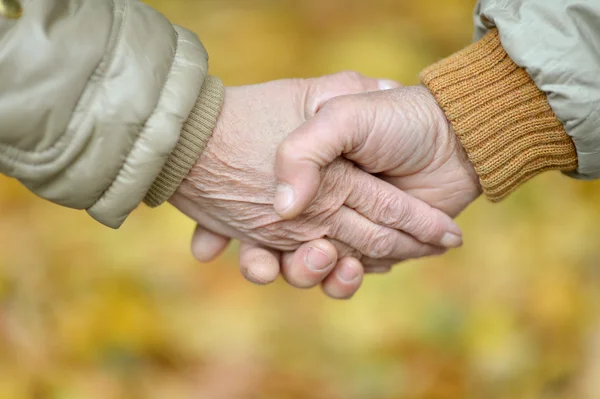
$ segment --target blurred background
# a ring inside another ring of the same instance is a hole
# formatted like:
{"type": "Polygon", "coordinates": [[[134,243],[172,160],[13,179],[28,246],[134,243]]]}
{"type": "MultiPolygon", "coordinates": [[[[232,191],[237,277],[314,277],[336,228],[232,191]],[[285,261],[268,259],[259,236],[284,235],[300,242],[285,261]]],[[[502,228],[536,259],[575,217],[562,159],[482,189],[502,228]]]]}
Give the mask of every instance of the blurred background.
{"type": "MultiPolygon", "coordinates": [[[[555,173],[546,173],[497,206],[480,200],[459,218],[465,232],[465,247],[441,258],[401,264],[389,275],[367,277],[360,293],[347,303],[326,299],[318,289],[299,292],[280,282],[268,287],[255,287],[244,281],[238,271],[236,246],[210,266],[195,263],[188,250],[193,224],[168,205],[154,211],[141,206],[118,232],[101,226],[84,213],[65,209],[41,201],[11,180],[0,176],[0,398],[103,399],[235,399],[600,398],[600,184],[576,182],[555,173]]],[[[211,72],[233,86],[286,77],[308,77],[350,69],[415,85],[419,70],[471,42],[473,0],[230,0],[151,0],[151,4],[175,22],[196,31],[211,54],[211,72]]]]}

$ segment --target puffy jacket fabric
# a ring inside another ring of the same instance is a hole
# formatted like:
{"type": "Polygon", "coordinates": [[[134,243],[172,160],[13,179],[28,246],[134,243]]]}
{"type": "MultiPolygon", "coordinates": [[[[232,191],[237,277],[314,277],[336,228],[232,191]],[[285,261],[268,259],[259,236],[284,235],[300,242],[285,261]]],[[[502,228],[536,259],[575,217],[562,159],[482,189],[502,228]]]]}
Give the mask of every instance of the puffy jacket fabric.
{"type": "Polygon", "coordinates": [[[207,53],[196,35],[171,23],[158,12],[137,0],[22,0],[23,14],[19,19],[0,18],[0,157],[0,172],[18,179],[35,193],[56,203],[79,209],[85,209],[97,220],[111,227],[118,227],[132,210],[141,202],[177,144],[182,127],[197,100],[207,74],[208,62],[207,53]]]}
{"type": "Polygon", "coordinates": [[[491,27],[497,27],[503,47],[514,62],[525,69],[539,88],[546,93],[551,107],[574,142],[578,156],[578,171],[572,175],[584,179],[596,179],[600,177],[600,2],[592,0],[479,0],[475,10],[476,39],[483,37],[491,27]]]}

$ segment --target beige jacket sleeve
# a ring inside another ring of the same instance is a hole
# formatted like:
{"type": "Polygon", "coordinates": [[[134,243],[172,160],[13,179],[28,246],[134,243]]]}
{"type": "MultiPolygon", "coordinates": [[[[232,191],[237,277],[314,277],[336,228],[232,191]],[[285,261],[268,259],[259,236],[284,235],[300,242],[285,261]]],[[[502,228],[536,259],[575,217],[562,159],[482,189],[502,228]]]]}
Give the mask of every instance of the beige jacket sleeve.
{"type": "Polygon", "coordinates": [[[545,93],[552,109],[563,125],[576,146],[578,157],[578,170],[574,175],[580,178],[595,179],[600,178],[600,1],[592,0],[479,0],[475,12],[476,38],[482,38],[492,27],[497,27],[502,45],[512,60],[526,71],[541,91],[545,93]]]}
{"type": "Polygon", "coordinates": [[[159,13],[137,0],[21,0],[22,14],[14,11],[15,0],[0,0],[0,172],[17,179],[38,195],[61,205],[85,210],[98,221],[113,228],[119,227],[131,211],[144,200],[153,207],[168,199],[188,172],[209,139],[222,105],[223,87],[219,80],[207,75],[208,61],[207,53],[194,33],[172,24],[159,13]]]}
{"type": "Polygon", "coordinates": [[[489,199],[496,201],[505,197],[525,181],[546,170],[560,170],[579,178],[600,179],[600,31],[597,26],[600,19],[600,2],[583,0],[479,0],[475,10],[476,43],[424,70],[421,76],[423,82],[435,96],[451,122],[478,174],[484,191],[489,199]]]}

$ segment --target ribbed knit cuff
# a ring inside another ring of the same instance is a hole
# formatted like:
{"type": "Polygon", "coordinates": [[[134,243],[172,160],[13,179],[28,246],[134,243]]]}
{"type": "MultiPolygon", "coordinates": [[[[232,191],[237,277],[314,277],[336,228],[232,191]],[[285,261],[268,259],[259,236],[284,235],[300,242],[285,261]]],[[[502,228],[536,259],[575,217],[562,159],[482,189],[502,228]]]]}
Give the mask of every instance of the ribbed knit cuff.
{"type": "Polygon", "coordinates": [[[224,88],[220,79],[212,76],[207,76],[196,103],[182,129],[178,144],[170,155],[161,172],[146,195],[144,202],[151,207],[156,207],[169,199],[175,192],[183,180],[187,176],[205,148],[212,134],[222,107],[224,96],[224,88]]]}
{"type": "Polygon", "coordinates": [[[524,69],[517,66],[507,54],[501,44],[496,28],[479,41],[467,48],[425,69],[421,74],[421,81],[435,97],[448,118],[467,153],[480,179],[484,193],[491,201],[500,201],[527,180],[546,170],[572,171],[577,169],[577,155],[575,146],[549,105],[546,95],[539,89],[524,69]]]}

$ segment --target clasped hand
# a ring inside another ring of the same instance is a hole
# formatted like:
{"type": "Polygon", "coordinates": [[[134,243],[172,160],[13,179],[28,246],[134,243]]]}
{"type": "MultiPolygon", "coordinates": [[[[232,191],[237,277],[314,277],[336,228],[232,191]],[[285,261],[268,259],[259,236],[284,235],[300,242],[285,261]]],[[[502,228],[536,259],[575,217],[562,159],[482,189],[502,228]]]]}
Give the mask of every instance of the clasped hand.
{"type": "Polygon", "coordinates": [[[192,251],[199,261],[209,261],[221,253],[231,238],[241,240],[240,267],[245,277],[256,284],[271,284],[280,273],[291,286],[309,288],[320,284],[330,297],[350,298],[360,286],[364,272],[384,272],[400,261],[443,253],[462,244],[462,233],[452,219],[481,193],[477,176],[439,106],[424,87],[402,87],[394,82],[371,79],[355,73],[346,72],[316,79],[276,81],[258,85],[226,89],[224,106],[211,140],[197,163],[171,200],[172,205],[199,223],[192,241],[192,251]]]}

